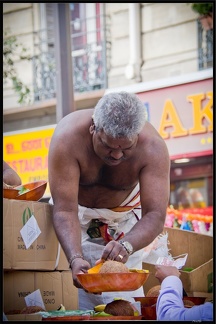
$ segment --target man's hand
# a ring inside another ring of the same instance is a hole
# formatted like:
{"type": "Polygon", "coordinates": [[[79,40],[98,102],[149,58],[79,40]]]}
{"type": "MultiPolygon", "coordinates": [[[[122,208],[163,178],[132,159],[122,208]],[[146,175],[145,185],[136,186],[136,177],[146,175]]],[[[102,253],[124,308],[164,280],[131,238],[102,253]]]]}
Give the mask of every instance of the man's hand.
{"type": "Polygon", "coordinates": [[[3,183],[3,189],[12,189],[16,187],[16,185],[9,185],[4,182],[3,183]]]}
{"type": "MultiPolygon", "coordinates": [[[[90,268],[90,264],[86,261],[80,258],[78,258],[73,261],[71,266],[72,270],[72,274],[73,282],[74,286],[78,288],[82,288],[85,292],[89,293],[80,283],[77,277],[77,274],[87,273],[89,268],[90,268]]],[[[101,295],[103,293],[92,293],[95,294],[101,295]]]]}
{"type": "Polygon", "coordinates": [[[77,259],[74,259],[71,265],[72,273],[73,283],[75,287],[79,288],[83,288],[79,281],[76,274],[87,273],[88,269],[90,268],[90,264],[86,261],[80,258],[75,258],[77,259]]]}
{"type": "Polygon", "coordinates": [[[100,259],[96,261],[96,264],[103,262],[107,260],[114,260],[119,262],[126,263],[129,257],[129,255],[125,249],[118,241],[113,240],[109,242],[108,242],[103,251],[102,255],[100,259]]]}
{"type": "Polygon", "coordinates": [[[168,266],[160,265],[156,265],[155,268],[156,271],[155,276],[159,281],[161,283],[167,276],[171,276],[171,275],[175,276],[180,277],[180,273],[181,274],[178,269],[174,266],[168,266]]]}

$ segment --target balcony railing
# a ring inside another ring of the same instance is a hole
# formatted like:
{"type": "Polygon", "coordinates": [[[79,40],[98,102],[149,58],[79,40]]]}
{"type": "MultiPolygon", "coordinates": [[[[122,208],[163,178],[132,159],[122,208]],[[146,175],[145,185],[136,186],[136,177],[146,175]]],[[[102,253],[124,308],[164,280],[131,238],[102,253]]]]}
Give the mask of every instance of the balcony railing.
{"type": "Polygon", "coordinates": [[[106,56],[105,51],[106,45],[102,43],[94,43],[88,44],[82,50],[74,51],[72,52],[73,64],[74,86],[74,92],[80,92],[89,91],[99,89],[104,89],[107,87],[107,83],[106,56]]]}
{"type": "Polygon", "coordinates": [[[207,69],[208,68],[213,67],[213,29],[206,30],[204,29],[203,28],[199,20],[198,21],[198,62],[199,70],[207,69]]]}
{"type": "MultiPolygon", "coordinates": [[[[71,59],[72,57],[73,75],[73,80],[74,92],[84,92],[93,91],[99,89],[103,89],[107,88],[107,74],[109,69],[110,55],[110,48],[111,44],[109,40],[109,28],[108,19],[106,16],[106,23],[101,26],[107,26],[99,30],[90,31],[95,33],[100,32],[101,36],[101,40],[82,43],[80,43],[80,40],[87,39],[91,39],[88,33],[78,33],[71,36],[72,48],[71,59]],[[79,42],[79,46],[77,49],[77,44],[79,42]]],[[[34,47],[33,68],[34,100],[37,101],[56,97],[56,71],[54,37],[53,39],[54,31],[52,30],[42,30],[34,34],[34,47]]],[[[103,20],[105,23],[105,18],[103,20]]]]}

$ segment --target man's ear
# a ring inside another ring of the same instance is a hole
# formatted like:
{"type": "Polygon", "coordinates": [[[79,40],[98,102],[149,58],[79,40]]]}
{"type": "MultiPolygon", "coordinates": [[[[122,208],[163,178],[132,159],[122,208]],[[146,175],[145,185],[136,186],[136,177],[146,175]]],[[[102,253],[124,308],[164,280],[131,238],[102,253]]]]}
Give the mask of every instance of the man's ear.
{"type": "Polygon", "coordinates": [[[96,125],[92,124],[89,129],[91,135],[92,134],[93,134],[95,130],[95,126],[96,125]]]}

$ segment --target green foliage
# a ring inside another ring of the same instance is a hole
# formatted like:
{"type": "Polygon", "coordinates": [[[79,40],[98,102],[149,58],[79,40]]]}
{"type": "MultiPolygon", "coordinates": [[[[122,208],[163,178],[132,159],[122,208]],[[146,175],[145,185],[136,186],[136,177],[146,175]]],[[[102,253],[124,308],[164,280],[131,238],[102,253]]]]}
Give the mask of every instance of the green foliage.
{"type": "Polygon", "coordinates": [[[18,43],[17,38],[14,36],[8,36],[9,32],[9,30],[5,30],[4,32],[3,47],[3,77],[4,83],[6,83],[10,81],[12,82],[12,86],[15,91],[19,96],[18,102],[21,104],[30,103],[30,90],[21,80],[18,76],[17,70],[16,70],[15,66],[15,62],[18,60],[28,60],[26,61],[32,60],[30,56],[27,52],[27,50],[22,44],[18,43]]]}
{"type": "Polygon", "coordinates": [[[206,3],[190,3],[191,7],[193,11],[199,13],[201,15],[206,15],[213,12],[213,3],[209,2],[204,2],[206,3]]]}

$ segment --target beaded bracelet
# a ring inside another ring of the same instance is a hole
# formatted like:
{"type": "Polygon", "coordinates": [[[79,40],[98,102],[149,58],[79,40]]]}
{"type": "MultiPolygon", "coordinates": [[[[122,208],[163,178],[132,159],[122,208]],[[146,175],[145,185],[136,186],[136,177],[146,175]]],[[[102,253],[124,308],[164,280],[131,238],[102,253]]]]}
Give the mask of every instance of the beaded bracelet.
{"type": "Polygon", "coordinates": [[[69,266],[71,269],[71,263],[77,258],[79,258],[84,259],[84,258],[82,254],[76,254],[72,256],[68,259],[69,266]]]}

